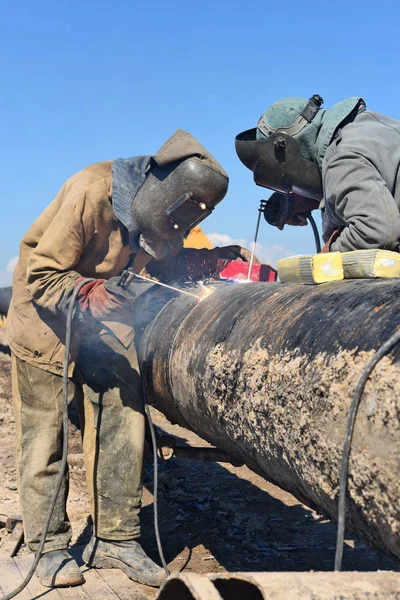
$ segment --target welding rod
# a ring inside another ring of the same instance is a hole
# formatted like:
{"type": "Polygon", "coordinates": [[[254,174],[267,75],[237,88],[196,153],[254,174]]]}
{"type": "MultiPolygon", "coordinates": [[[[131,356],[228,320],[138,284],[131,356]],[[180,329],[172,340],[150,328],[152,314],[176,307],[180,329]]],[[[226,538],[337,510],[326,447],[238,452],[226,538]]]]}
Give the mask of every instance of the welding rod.
{"type": "Polygon", "coordinates": [[[161,286],[172,290],[180,293],[188,295],[194,297],[198,300],[202,299],[201,298],[201,297],[197,295],[178,288],[170,285],[168,285],[141,275],[140,275],[136,273],[134,275],[139,278],[150,282],[161,286]]]}
{"type": "Polygon", "coordinates": [[[251,274],[256,248],[260,223],[261,216],[262,212],[259,208],[257,223],[253,243],[250,262],[249,264],[249,268],[248,272],[247,281],[251,281],[251,274]]]}

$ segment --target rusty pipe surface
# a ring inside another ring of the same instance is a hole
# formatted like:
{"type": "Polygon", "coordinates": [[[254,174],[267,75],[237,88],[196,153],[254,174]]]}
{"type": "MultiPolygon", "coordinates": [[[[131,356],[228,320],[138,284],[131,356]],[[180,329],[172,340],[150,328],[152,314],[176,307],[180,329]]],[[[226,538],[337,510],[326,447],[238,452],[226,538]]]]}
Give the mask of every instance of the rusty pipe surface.
{"type": "MultiPolygon", "coordinates": [[[[267,479],[293,494],[303,502],[324,512],[335,520],[337,513],[339,471],[346,421],[352,393],[365,366],[375,351],[400,325],[400,282],[396,280],[354,280],[316,286],[274,283],[251,283],[217,286],[213,294],[199,302],[183,296],[170,300],[144,332],[140,351],[146,353],[148,394],[151,402],[173,421],[191,430],[267,479]]],[[[349,467],[349,496],[346,515],[348,528],[377,547],[400,558],[400,419],[400,351],[398,347],[379,363],[368,381],[357,417],[349,467]]]]}
{"type": "Polygon", "coordinates": [[[179,598],[187,600],[235,600],[239,599],[248,600],[285,600],[289,599],[304,600],[337,600],[342,597],[348,600],[367,600],[382,598],[394,600],[400,600],[400,574],[392,572],[372,572],[368,573],[350,572],[333,573],[329,572],[288,572],[272,573],[227,573],[209,574],[183,573],[169,577],[162,587],[156,600],[175,600],[179,598]]]}

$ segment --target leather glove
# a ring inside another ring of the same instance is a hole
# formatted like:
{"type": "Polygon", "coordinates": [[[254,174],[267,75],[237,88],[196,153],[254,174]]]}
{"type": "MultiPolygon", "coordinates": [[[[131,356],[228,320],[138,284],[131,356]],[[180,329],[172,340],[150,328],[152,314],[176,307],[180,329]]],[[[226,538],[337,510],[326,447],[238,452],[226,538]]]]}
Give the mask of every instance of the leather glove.
{"type": "MultiPolygon", "coordinates": [[[[78,306],[83,318],[89,315],[97,320],[113,320],[121,322],[128,323],[132,320],[132,303],[137,296],[148,290],[153,285],[146,282],[135,280],[133,276],[125,275],[129,272],[125,272],[120,276],[113,277],[108,280],[100,279],[89,282],[83,286],[78,294],[77,300],[78,306]]],[[[76,285],[80,283],[84,278],[77,279],[76,285]]]]}
{"type": "MultiPolygon", "coordinates": [[[[189,253],[187,249],[186,264],[187,274],[190,280],[198,280],[212,277],[215,273],[217,263],[219,259],[232,260],[239,260],[245,262],[249,262],[251,258],[251,252],[248,250],[238,245],[232,245],[224,247],[217,247],[211,250],[204,249],[200,250],[193,250],[189,253]]],[[[253,264],[259,264],[258,258],[254,257],[253,264]]]]}
{"type": "MultiPolygon", "coordinates": [[[[250,251],[237,245],[222,247],[217,247],[211,250],[205,249],[199,249],[185,248],[176,256],[167,261],[163,261],[150,263],[147,267],[149,274],[163,281],[189,280],[196,281],[208,278],[213,277],[219,259],[238,260],[249,262],[251,257],[250,251]]],[[[254,257],[253,264],[259,264],[258,258],[254,257]]]]}
{"type": "Polygon", "coordinates": [[[307,225],[307,220],[306,215],[311,211],[319,208],[319,201],[296,194],[287,195],[276,192],[267,200],[264,210],[264,218],[268,223],[277,227],[278,229],[283,230],[285,224],[293,226],[303,226],[307,225]]]}
{"type": "MultiPolygon", "coordinates": [[[[220,247],[216,247],[213,251],[218,255],[216,259],[240,260],[244,262],[250,262],[251,258],[251,253],[249,250],[238,245],[230,245],[232,246],[220,247]]],[[[253,260],[253,264],[260,264],[260,261],[254,255],[253,260]]]]}

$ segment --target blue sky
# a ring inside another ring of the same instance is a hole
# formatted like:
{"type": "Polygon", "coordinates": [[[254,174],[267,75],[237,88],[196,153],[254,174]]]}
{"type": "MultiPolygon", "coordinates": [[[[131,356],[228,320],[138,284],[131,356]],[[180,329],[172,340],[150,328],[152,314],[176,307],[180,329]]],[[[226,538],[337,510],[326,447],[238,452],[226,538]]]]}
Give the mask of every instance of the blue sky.
{"type": "MultiPolygon", "coordinates": [[[[252,1],[154,2],[87,0],[32,1],[2,0],[0,7],[2,30],[0,38],[0,171],[2,186],[2,234],[0,238],[0,286],[8,283],[11,274],[6,272],[8,261],[18,254],[19,240],[69,176],[94,161],[155,152],[178,126],[194,134],[216,157],[231,176],[228,196],[203,226],[221,240],[238,239],[248,241],[253,237],[259,199],[268,197],[268,191],[254,185],[251,174],[236,157],[233,140],[238,132],[254,126],[263,110],[277,98],[292,95],[308,97],[317,92],[325,98],[325,108],[348,96],[363,96],[369,108],[400,119],[400,85],[398,73],[399,3],[394,1],[368,2],[342,1],[317,3],[252,1]]],[[[264,223],[260,235],[262,257],[275,259],[278,254],[311,252],[314,247],[310,228],[286,228],[282,233],[264,223]]]]}

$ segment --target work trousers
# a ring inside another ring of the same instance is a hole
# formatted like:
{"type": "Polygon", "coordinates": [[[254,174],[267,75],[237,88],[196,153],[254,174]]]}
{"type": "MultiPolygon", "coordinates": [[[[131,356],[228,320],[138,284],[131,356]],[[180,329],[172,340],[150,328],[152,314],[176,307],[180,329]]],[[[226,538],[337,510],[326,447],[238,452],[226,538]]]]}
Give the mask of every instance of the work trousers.
{"type": "MultiPolygon", "coordinates": [[[[137,355],[134,343],[127,350],[112,334],[102,333],[81,345],[73,375],[69,383],[69,403],[75,398],[78,408],[82,433],[84,457],[95,535],[108,540],[127,540],[137,538],[140,534],[139,514],[142,492],[144,436],[144,409],[137,355]]],[[[17,431],[19,487],[26,541],[31,551],[36,551],[58,477],[62,453],[62,377],[44,371],[13,356],[12,362],[14,411],[17,431]]],[[[55,506],[44,548],[45,552],[68,547],[72,533],[66,510],[68,490],[68,467],[63,478],[62,487],[55,506]]]]}

